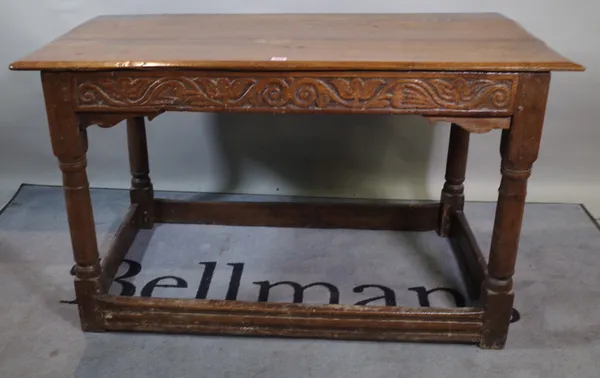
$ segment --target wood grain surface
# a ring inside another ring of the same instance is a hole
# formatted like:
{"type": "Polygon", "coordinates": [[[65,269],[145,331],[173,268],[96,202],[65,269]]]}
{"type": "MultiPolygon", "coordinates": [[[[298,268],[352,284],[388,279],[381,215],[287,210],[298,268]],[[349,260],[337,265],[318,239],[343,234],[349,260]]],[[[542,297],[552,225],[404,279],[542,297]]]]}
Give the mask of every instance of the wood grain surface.
{"type": "Polygon", "coordinates": [[[329,70],[333,69],[400,70],[546,71],[557,70],[583,70],[583,67],[563,57],[512,20],[496,13],[474,14],[340,14],[152,15],[101,16],[88,21],[19,61],[12,63],[11,68],[17,70],[99,70],[175,68],[259,70],[329,70]]]}

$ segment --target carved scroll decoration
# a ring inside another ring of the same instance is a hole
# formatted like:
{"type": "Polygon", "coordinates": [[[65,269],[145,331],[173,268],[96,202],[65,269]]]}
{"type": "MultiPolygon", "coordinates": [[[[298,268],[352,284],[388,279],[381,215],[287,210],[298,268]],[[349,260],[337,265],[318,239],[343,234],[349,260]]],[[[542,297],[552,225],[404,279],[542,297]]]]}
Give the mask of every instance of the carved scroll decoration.
{"type": "Polygon", "coordinates": [[[261,76],[251,77],[236,75],[221,77],[177,75],[171,76],[121,76],[78,77],[76,81],[78,109],[84,110],[139,109],[184,110],[208,111],[215,110],[258,110],[282,112],[308,112],[321,110],[402,113],[434,112],[447,110],[458,112],[479,112],[508,114],[512,109],[516,79],[508,76],[503,77],[471,75],[440,77],[421,77],[408,74],[404,77],[330,77],[322,76],[300,77],[273,77],[261,76]]]}

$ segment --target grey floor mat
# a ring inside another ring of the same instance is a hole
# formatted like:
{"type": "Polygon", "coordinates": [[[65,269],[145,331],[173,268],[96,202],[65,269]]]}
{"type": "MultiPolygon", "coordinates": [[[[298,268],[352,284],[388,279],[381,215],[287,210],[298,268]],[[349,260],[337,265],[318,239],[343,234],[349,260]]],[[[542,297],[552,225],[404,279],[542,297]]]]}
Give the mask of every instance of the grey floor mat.
{"type": "MultiPolygon", "coordinates": [[[[247,338],[238,337],[145,335],[141,334],[83,334],[78,328],[75,305],[65,303],[73,298],[70,243],[61,189],[53,187],[24,186],[0,216],[0,376],[70,377],[122,376],[137,377],[358,377],[421,376],[558,377],[595,377],[599,376],[600,334],[600,258],[600,231],[580,206],[564,204],[533,204],[527,205],[515,282],[516,304],[520,319],[512,324],[507,347],[504,351],[482,351],[473,346],[425,344],[247,338]]],[[[237,287],[237,300],[256,301],[264,284],[290,281],[305,285],[321,281],[337,288],[340,303],[356,303],[382,294],[378,288],[356,289],[366,285],[383,285],[393,290],[396,304],[417,306],[425,299],[432,306],[454,306],[464,298],[464,289],[447,243],[432,233],[260,228],[189,225],[160,225],[153,230],[140,233],[118,276],[138,273],[111,287],[113,293],[170,297],[196,297],[204,271],[215,268],[206,297],[224,299],[232,286],[237,287]],[[424,298],[421,292],[442,288],[424,298]]],[[[100,249],[104,250],[127,208],[128,191],[99,189],[92,192],[100,249]]],[[[484,252],[489,248],[495,205],[486,203],[468,203],[466,213],[484,252]]],[[[327,303],[332,297],[331,290],[319,285],[304,291],[303,303],[327,303]]],[[[269,291],[269,302],[292,302],[292,288],[281,284],[269,291]]],[[[198,197],[182,193],[157,193],[166,197],[198,197]]],[[[244,196],[217,196],[229,200],[250,199],[244,196]]]]}

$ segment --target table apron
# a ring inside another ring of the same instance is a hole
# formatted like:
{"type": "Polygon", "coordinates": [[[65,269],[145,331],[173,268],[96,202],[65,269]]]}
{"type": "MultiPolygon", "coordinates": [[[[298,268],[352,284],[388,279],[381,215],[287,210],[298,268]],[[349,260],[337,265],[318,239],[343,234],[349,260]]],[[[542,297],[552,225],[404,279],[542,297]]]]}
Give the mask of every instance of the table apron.
{"type": "Polygon", "coordinates": [[[336,72],[241,72],[219,71],[166,71],[127,71],[73,72],[68,75],[74,94],[74,104],[76,112],[152,112],[175,111],[215,112],[319,113],[408,114],[470,116],[479,117],[505,117],[513,114],[519,75],[515,73],[446,72],[378,72],[374,71],[336,72]]]}

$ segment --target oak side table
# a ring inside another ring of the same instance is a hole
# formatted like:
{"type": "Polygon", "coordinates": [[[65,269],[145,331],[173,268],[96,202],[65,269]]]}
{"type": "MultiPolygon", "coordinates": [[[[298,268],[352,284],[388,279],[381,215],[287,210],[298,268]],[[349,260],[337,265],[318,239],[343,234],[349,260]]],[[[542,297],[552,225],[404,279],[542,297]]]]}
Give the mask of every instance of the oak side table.
{"type": "Polygon", "coordinates": [[[76,270],[75,289],[82,329],[86,331],[129,331],[386,340],[476,343],[483,348],[502,348],[506,342],[513,301],[513,276],[524,207],[527,180],[538,154],[551,71],[584,71],[583,67],[557,54],[510,19],[494,13],[477,14],[181,15],[105,16],[92,19],[10,66],[14,70],[39,70],[41,75],[53,151],[60,163],[76,270]],[[223,112],[411,114],[451,123],[446,178],[439,203],[417,205],[306,203],[238,203],[173,201],[154,197],[149,170],[144,118],[150,119],[166,111],[223,112]],[[450,240],[478,308],[424,308],[264,303],[211,300],[121,297],[108,294],[108,288],[139,229],[148,229],[161,222],[257,226],[406,230],[419,231],[433,230],[450,240]],[[112,127],[126,119],[131,173],[131,205],[104,258],[100,263],[86,170],[87,126],[112,127]],[[481,133],[501,129],[501,180],[489,259],[482,255],[463,212],[463,186],[470,133],[481,133]]]}

